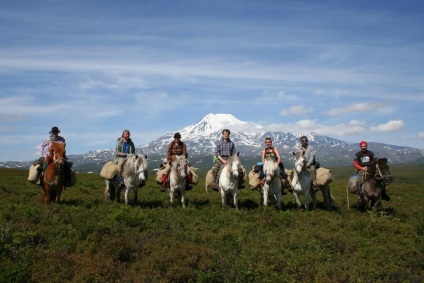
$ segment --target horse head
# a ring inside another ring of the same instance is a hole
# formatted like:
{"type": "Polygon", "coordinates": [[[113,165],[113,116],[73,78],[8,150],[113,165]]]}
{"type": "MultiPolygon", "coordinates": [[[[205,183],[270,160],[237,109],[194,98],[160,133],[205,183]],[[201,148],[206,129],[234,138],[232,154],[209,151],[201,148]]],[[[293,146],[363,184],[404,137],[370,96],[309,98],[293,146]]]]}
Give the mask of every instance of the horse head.
{"type": "Polygon", "coordinates": [[[66,153],[65,148],[65,144],[57,142],[52,142],[50,147],[49,150],[49,154],[46,159],[47,162],[49,163],[53,161],[61,162],[65,160],[65,155],[66,153]]]}
{"type": "Polygon", "coordinates": [[[393,178],[390,172],[390,169],[388,165],[388,161],[387,158],[379,158],[377,161],[378,177],[383,179],[384,183],[386,184],[390,184],[393,180],[393,178]]]}
{"type": "Polygon", "coordinates": [[[278,175],[279,171],[278,164],[274,161],[276,160],[265,160],[263,167],[263,170],[265,177],[266,182],[269,183],[274,177],[278,175]]]}
{"type": "Polygon", "coordinates": [[[139,184],[143,182],[147,179],[147,168],[148,166],[147,155],[144,156],[135,154],[131,154],[127,155],[127,162],[129,162],[131,170],[136,176],[139,184]]]}
{"type": "Polygon", "coordinates": [[[239,168],[241,164],[240,161],[238,153],[237,155],[232,155],[228,160],[228,166],[227,164],[229,170],[227,171],[231,172],[231,173],[234,178],[238,178],[239,174],[239,168]]]}
{"type": "Polygon", "coordinates": [[[303,171],[306,165],[305,163],[305,159],[302,152],[293,152],[294,156],[295,166],[295,171],[299,174],[303,171]]]}
{"type": "Polygon", "coordinates": [[[177,155],[175,160],[172,164],[172,170],[176,171],[180,179],[185,179],[188,173],[188,163],[186,158],[182,155],[177,155]]]}

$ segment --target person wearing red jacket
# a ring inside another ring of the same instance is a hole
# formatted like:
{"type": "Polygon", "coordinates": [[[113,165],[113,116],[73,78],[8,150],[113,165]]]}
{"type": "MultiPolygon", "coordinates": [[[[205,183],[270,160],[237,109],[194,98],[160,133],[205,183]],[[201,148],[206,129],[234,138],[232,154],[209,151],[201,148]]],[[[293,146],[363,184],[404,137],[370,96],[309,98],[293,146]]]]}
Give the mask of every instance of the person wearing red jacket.
{"type": "MultiPolygon", "coordinates": [[[[368,145],[366,141],[361,141],[359,145],[361,150],[356,153],[354,159],[353,163],[354,167],[359,170],[358,171],[359,175],[357,179],[357,187],[359,192],[362,193],[361,187],[362,185],[362,180],[361,176],[362,176],[366,168],[364,167],[369,166],[373,163],[377,162],[377,160],[374,155],[374,153],[367,148],[368,145]]],[[[386,191],[384,187],[381,193],[381,198],[384,200],[389,201],[391,200],[386,191]]]]}

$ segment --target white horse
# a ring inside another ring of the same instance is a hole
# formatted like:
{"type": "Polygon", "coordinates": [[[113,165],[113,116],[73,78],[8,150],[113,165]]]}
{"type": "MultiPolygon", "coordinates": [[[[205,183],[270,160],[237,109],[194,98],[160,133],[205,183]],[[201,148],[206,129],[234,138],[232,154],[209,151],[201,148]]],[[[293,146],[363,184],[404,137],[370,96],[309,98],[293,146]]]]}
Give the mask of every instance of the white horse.
{"type": "Polygon", "coordinates": [[[226,206],[226,196],[231,193],[233,197],[233,202],[236,209],[238,209],[237,196],[238,188],[240,180],[239,179],[240,177],[239,170],[241,170],[241,165],[240,160],[238,155],[233,155],[229,157],[228,162],[222,169],[219,178],[219,187],[221,195],[222,201],[222,206],[226,206]]]}
{"type": "Polygon", "coordinates": [[[181,203],[183,208],[185,208],[185,200],[184,196],[188,172],[188,162],[184,155],[177,155],[175,161],[172,162],[171,170],[169,175],[170,183],[170,190],[169,194],[170,198],[170,203],[173,204],[174,200],[174,193],[179,192],[181,199],[181,203]]]}
{"type": "Polygon", "coordinates": [[[265,181],[263,188],[263,202],[264,206],[268,206],[268,196],[270,195],[274,197],[277,202],[277,206],[280,211],[281,209],[281,188],[282,186],[280,176],[280,170],[275,160],[265,160],[263,165],[263,169],[265,181]]]}
{"type": "MultiPolygon", "coordinates": [[[[305,210],[309,210],[310,201],[311,193],[311,186],[312,180],[309,172],[306,167],[305,158],[301,152],[297,152],[292,154],[294,154],[295,166],[294,170],[293,178],[291,182],[291,186],[295,197],[298,208],[302,206],[299,197],[301,194],[305,196],[305,210]]],[[[315,195],[311,196],[315,198],[315,195]]]]}
{"type": "MultiPolygon", "coordinates": [[[[128,204],[129,200],[129,190],[133,191],[134,195],[134,203],[138,203],[138,189],[144,185],[147,178],[147,166],[148,168],[147,156],[145,156],[134,154],[128,154],[127,159],[123,165],[123,167],[121,175],[124,181],[125,187],[125,204],[128,204]]],[[[118,202],[120,201],[120,194],[121,188],[119,188],[115,181],[105,179],[106,188],[105,189],[105,200],[113,200],[115,195],[118,202]],[[117,190],[114,188],[117,187],[117,190]]]]}

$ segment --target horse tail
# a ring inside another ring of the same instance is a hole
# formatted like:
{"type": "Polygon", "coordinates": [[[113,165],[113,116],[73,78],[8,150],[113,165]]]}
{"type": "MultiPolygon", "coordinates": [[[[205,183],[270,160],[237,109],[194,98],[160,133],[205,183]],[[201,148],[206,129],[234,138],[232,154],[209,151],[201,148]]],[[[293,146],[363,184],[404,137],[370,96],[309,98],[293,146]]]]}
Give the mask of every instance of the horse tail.
{"type": "Polygon", "coordinates": [[[350,205],[349,194],[349,183],[346,187],[346,191],[347,201],[347,208],[350,209],[350,205]]]}

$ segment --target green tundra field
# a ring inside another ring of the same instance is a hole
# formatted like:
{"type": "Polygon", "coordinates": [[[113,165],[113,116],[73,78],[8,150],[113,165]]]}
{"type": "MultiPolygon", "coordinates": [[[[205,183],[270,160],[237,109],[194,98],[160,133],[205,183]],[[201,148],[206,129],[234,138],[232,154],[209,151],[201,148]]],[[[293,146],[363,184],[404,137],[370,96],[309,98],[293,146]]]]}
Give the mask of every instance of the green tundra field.
{"type": "Polygon", "coordinates": [[[61,204],[42,205],[42,190],[27,181],[27,170],[0,169],[0,282],[424,282],[424,165],[391,165],[391,172],[395,181],[387,187],[392,200],[377,210],[362,212],[356,209],[356,195],[350,194],[351,209],[347,210],[346,185],[349,177],[355,173],[353,167],[332,167],[334,180],[330,185],[336,206],[329,212],[324,209],[322,194],[318,193],[318,208],[312,211],[298,210],[291,194],[283,196],[283,211],[278,211],[273,207],[261,206],[259,192],[247,188],[239,191],[239,210],[229,207],[222,208],[219,193],[204,190],[205,172],[199,172],[200,183],[186,193],[186,210],[178,204],[170,207],[168,193],[161,193],[151,171],[146,186],[139,190],[139,203],[127,205],[104,200],[104,181],[99,175],[77,174],[77,184],[63,192],[61,204]]]}

